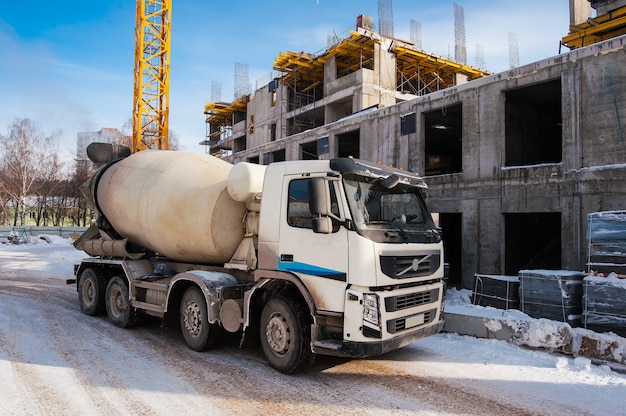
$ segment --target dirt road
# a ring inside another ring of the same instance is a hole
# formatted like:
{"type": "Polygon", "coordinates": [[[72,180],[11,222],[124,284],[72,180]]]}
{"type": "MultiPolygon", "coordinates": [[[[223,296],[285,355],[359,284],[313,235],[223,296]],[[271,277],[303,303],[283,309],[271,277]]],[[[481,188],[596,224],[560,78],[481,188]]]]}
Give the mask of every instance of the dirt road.
{"type": "Polygon", "coordinates": [[[71,275],[71,269],[52,273],[38,270],[36,253],[19,264],[0,258],[0,414],[29,415],[88,415],[92,414],[121,415],[189,414],[204,415],[395,415],[418,414],[445,415],[523,415],[546,414],[585,414],[584,409],[507,393],[493,388],[499,383],[482,383],[444,372],[447,358],[438,357],[431,349],[420,349],[419,343],[376,359],[354,360],[320,357],[309,371],[295,376],[285,376],[270,368],[259,350],[240,350],[236,339],[208,352],[200,353],[188,349],[179,333],[164,329],[155,321],[134,329],[121,329],[110,324],[106,317],[90,317],[80,313],[75,286],[64,283],[71,275]]]}

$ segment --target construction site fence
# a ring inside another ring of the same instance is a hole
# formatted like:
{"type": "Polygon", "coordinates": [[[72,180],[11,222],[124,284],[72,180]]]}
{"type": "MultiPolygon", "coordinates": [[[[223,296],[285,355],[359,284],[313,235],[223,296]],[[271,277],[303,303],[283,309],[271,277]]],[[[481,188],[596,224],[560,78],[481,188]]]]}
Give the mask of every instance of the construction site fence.
{"type": "Polygon", "coordinates": [[[86,227],[49,226],[18,226],[14,227],[10,226],[0,226],[0,236],[5,237],[20,237],[26,235],[32,237],[36,237],[42,235],[53,235],[76,239],[88,228],[86,227]]]}

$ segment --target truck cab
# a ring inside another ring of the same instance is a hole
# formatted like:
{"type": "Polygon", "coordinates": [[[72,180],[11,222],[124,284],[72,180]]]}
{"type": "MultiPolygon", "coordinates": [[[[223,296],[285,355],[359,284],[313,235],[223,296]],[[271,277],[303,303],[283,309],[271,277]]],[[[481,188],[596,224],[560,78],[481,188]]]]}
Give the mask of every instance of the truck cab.
{"type": "MultiPolygon", "coordinates": [[[[426,185],[417,175],[349,158],[320,161],[274,163],[267,167],[261,203],[258,243],[258,267],[255,272],[255,279],[259,287],[283,279],[298,287],[298,302],[304,302],[311,313],[311,350],[315,353],[340,356],[359,357],[378,355],[439,332],[443,325],[441,308],[444,289],[443,244],[424,200],[426,185]]],[[[282,344],[272,337],[272,331],[261,332],[261,340],[270,346],[266,354],[283,354],[271,348],[280,348],[282,344]]],[[[276,337],[284,336],[284,331],[278,331],[276,337]]]]}

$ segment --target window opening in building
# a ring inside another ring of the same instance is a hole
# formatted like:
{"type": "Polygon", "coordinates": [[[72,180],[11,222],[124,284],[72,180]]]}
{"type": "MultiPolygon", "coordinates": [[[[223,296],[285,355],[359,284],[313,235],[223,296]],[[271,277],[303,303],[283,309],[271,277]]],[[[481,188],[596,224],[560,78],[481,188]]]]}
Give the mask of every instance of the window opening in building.
{"type": "Polygon", "coordinates": [[[237,111],[233,113],[233,124],[237,124],[238,123],[245,120],[245,113],[243,112],[237,111]]]}
{"type": "Polygon", "coordinates": [[[276,123],[272,123],[270,126],[270,139],[271,141],[275,141],[277,137],[276,138],[277,130],[276,123]]]}
{"type": "Polygon", "coordinates": [[[311,109],[307,111],[301,113],[294,117],[287,119],[286,125],[287,131],[287,136],[300,133],[318,127],[322,126],[324,124],[323,111],[319,109],[311,109]]]}
{"type": "Polygon", "coordinates": [[[562,161],[562,97],[561,79],[550,81],[505,92],[505,166],[517,166],[532,165],[544,163],[557,163],[562,161]]]}
{"type": "Polygon", "coordinates": [[[353,131],[337,135],[337,157],[349,157],[360,158],[360,134],[359,130],[353,131]]]}
{"type": "Polygon", "coordinates": [[[320,100],[322,97],[323,88],[317,87],[315,82],[306,82],[302,85],[297,86],[289,85],[287,91],[288,102],[287,105],[288,111],[292,111],[299,108],[306,106],[320,100]]]}
{"type": "Polygon", "coordinates": [[[439,226],[442,230],[442,238],[444,245],[444,258],[449,268],[448,287],[455,287],[458,289],[462,289],[462,243],[463,239],[462,234],[462,213],[439,213],[439,226]]]}
{"type": "Polygon", "coordinates": [[[246,160],[250,163],[259,164],[259,156],[254,156],[256,157],[250,157],[246,160]]]}
{"type": "Polygon", "coordinates": [[[557,270],[561,269],[561,212],[557,213],[505,213],[505,274],[517,276],[519,271],[526,269],[538,269],[557,270]]]}
{"type": "Polygon", "coordinates": [[[276,162],[285,161],[286,159],[286,154],[285,149],[281,149],[270,153],[272,154],[271,155],[271,162],[276,162]]]}
{"type": "Polygon", "coordinates": [[[268,85],[268,89],[270,97],[271,102],[271,106],[274,107],[276,103],[276,91],[278,87],[279,83],[279,79],[273,79],[268,85]]]}
{"type": "Polygon", "coordinates": [[[303,160],[316,160],[318,159],[317,148],[317,141],[311,141],[313,142],[304,143],[300,145],[300,159],[303,160]]]}
{"type": "Polygon", "coordinates": [[[328,117],[327,122],[330,123],[341,119],[349,116],[353,114],[353,108],[352,95],[344,99],[327,104],[328,113],[328,117]]]}
{"type": "Polygon", "coordinates": [[[246,150],[246,138],[247,137],[244,136],[237,138],[233,141],[233,152],[238,152],[246,150]]]}
{"type": "Polygon", "coordinates": [[[462,140],[463,136],[462,125],[462,104],[455,104],[457,105],[448,106],[429,112],[423,113],[424,123],[425,147],[425,173],[427,176],[432,175],[436,175],[458,173],[462,172],[462,140]]]}

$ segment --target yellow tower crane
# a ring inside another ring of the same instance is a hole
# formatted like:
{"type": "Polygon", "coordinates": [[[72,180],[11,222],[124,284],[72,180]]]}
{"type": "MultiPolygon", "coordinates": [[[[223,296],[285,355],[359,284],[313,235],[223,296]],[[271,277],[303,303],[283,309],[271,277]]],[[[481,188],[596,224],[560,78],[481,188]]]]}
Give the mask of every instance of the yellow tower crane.
{"type": "Polygon", "coordinates": [[[132,153],[149,148],[168,149],[169,98],[170,42],[171,14],[172,0],[136,0],[135,60],[134,71],[134,96],[132,153]]]}

